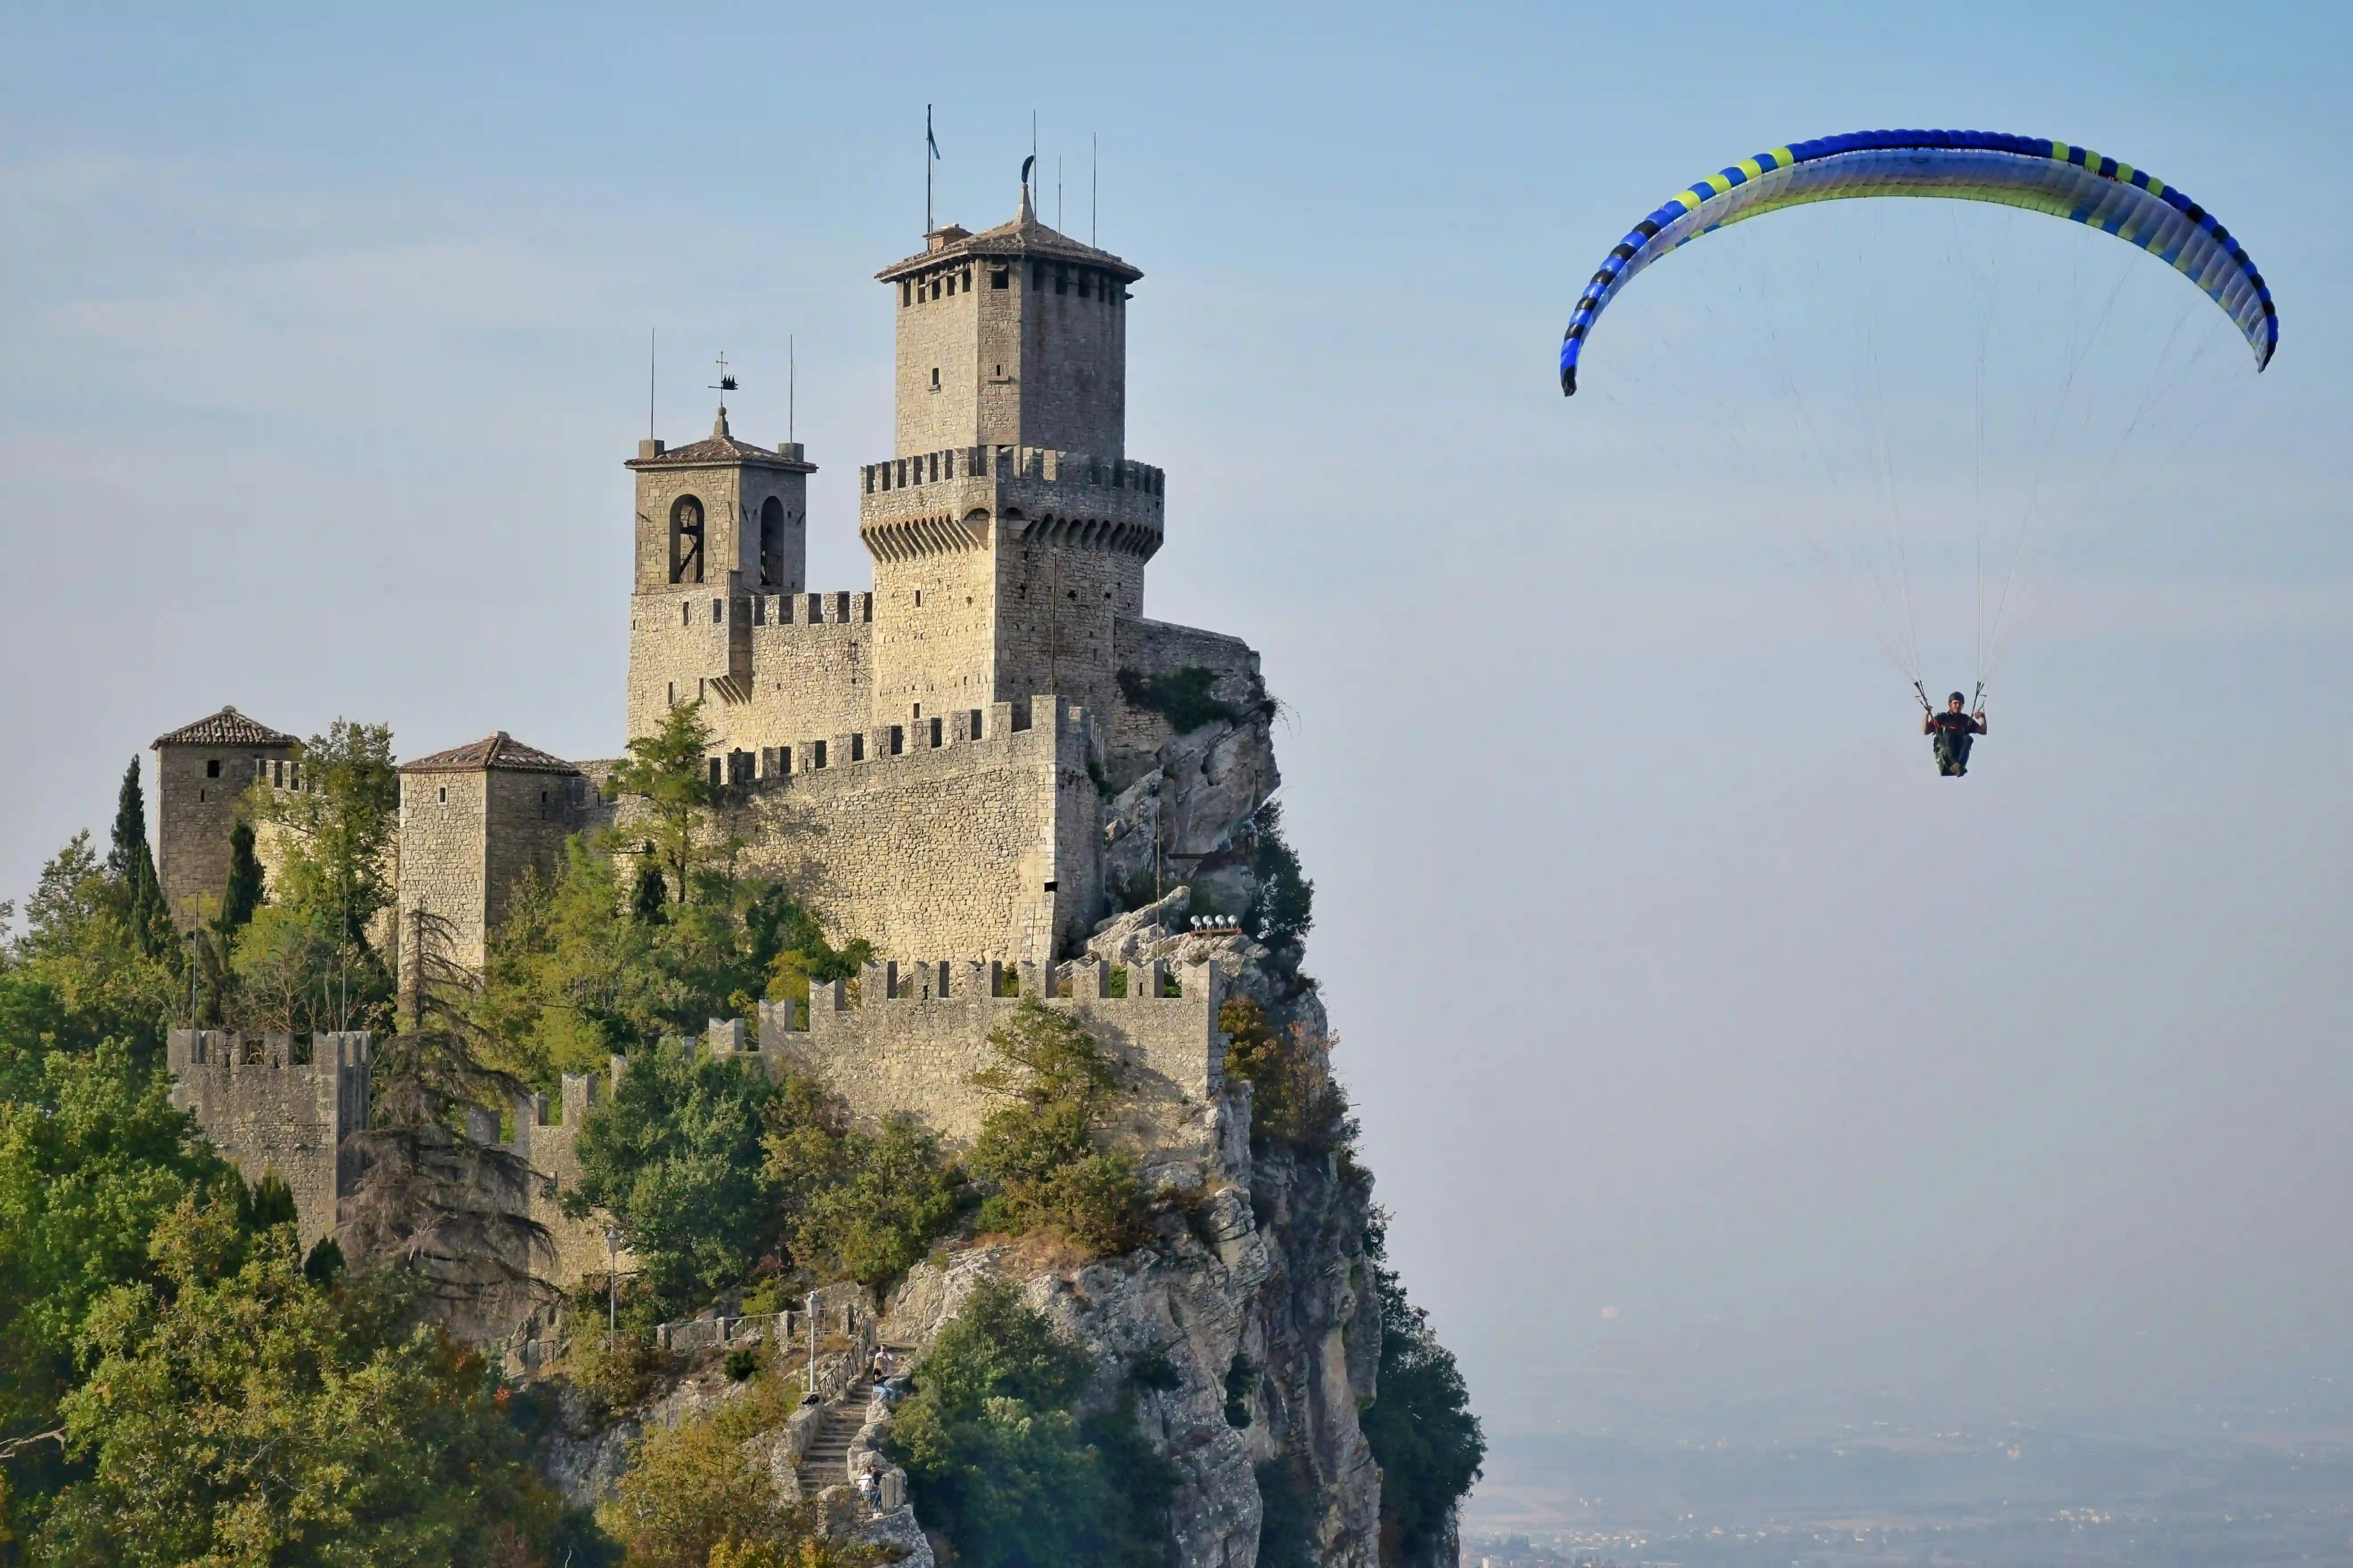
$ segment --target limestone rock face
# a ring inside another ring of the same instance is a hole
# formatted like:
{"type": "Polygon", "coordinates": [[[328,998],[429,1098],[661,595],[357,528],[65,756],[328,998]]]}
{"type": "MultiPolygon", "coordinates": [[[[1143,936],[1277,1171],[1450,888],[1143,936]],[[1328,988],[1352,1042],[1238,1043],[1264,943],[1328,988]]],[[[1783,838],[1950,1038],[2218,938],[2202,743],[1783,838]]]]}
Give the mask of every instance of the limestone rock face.
{"type": "Polygon", "coordinates": [[[1258,703],[1240,720],[1220,720],[1166,741],[1148,759],[1147,766],[1104,805],[1104,884],[1116,901],[1153,894],[1158,888],[1187,883],[1201,890],[1195,902],[1234,915],[1249,907],[1257,889],[1248,825],[1281,783],[1264,703],[1258,703]]]}
{"type": "MultiPolygon", "coordinates": [[[[1369,1568],[1377,1559],[1379,1477],[1356,1414],[1374,1394],[1381,1331],[1370,1265],[1362,1249],[1369,1205],[1369,1184],[1335,1156],[1310,1159],[1250,1151],[1248,1086],[1230,1085],[1220,1118],[1227,1131],[1181,1208],[1163,1210],[1151,1242],[1127,1254],[1067,1270],[1017,1244],[966,1247],[915,1268],[884,1307],[883,1338],[926,1347],[982,1278],[1004,1279],[1089,1353],[1096,1368],[1084,1404],[1108,1409],[1133,1385],[1145,1434],[1178,1475],[1171,1522],[1177,1562],[1186,1568],[1254,1568],[1263,1513],[1260,1476],[1287,1469],[1310,1501],[1326,1568],[1369,1568]],[[1153,1388],[1134,1378],[1138,1367],[1166,1363],[1175,1386],[1153,1388]]],[[[1105,925],[1090,946],[1115,963],[1194,952],[1238,962],[1240,988],[1275,1001],[1271,1016],[1321,1019],[1321,1003],[1260,945],[1236,932],[1180,932],[1187,896],[1182,889],[1161,903],[1105,925]]]]}

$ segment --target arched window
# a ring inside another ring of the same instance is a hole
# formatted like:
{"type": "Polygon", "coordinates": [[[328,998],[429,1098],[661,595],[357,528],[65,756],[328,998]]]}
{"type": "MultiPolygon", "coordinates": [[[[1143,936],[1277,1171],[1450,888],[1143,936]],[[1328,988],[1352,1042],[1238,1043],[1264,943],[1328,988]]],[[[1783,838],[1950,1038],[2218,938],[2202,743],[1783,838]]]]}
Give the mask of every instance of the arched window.
{"type": "Polygon", "coordinates": [[[670,516],[670,582],[675,583],[702,583],[704,578],[704,513],[701,501],[692,496],[683,496],[673,504],[670,516]]]}
{"type": "Polygon", "coordinates": [[[762,505],[759,525],[759,577],[763,587],[787,587],[785,539],[785,510],[779,499],[771,496],[762,505]]]}

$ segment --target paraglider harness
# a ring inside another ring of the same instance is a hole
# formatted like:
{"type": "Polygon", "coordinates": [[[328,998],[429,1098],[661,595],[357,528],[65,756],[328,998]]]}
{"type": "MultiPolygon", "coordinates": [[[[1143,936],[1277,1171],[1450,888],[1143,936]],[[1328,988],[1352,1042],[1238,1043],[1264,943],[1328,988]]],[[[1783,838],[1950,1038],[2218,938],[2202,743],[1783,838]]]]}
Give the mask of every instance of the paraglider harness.
{"type": "Polygon", "coordinates": [[[1975,734],[1981,732],[1984,682],[1979,680],[1966,712],[1939,711],[1926,697],[1922,680],[1914,680],[1915,692],[1921,702],[1933,735],[1933,746],[1941,776],[1965,776],[1968,760],[1975,734]]]}

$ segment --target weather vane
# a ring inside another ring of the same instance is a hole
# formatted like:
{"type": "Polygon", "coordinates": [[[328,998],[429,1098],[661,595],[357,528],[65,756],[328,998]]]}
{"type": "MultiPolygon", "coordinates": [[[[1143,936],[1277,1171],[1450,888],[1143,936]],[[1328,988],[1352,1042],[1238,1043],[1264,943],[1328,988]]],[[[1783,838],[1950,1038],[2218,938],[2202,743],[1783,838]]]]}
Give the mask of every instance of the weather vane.
{"type": "Polygon", "coordinates": [[[712,389],[721,392],[720,407],[724,412],[724,395],[738,388],[737,379],[728,372],[723,352],[718,356],[717,363],[720,380],[712,389]]]}

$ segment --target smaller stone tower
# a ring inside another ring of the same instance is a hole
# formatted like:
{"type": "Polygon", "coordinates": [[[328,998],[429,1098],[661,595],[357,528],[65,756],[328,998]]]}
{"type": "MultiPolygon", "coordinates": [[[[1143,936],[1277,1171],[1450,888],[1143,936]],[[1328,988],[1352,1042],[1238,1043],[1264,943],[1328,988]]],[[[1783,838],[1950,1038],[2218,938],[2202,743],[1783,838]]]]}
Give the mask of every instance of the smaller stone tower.
{"type": "Polygon", "coordinates": [[[421,908],[454,927],[453,960],[479,973],[485,962],[487,936],[504,918],[512,890],[527,870],[551,875],[561,864],[566,837],[587,825],[596,808],[595,791],[577,766],[498,732],[483,740],[401,764],[399,909],[406,933],[409,915],[421,908]]]}
{"type": "Polygon", "coordinates": [[[216,911],[227,889],[229,868],[229,839],[243,793],[258,781],[300,788],[299,742],[227,706],[216,713],[156,738],[154,742],[156,822],[154,849],[161,889],[173,920],[185,931],[216,911]]]}
{"type": "Polygon", "coordinates": [[[738,703],[748,700],[753,678],[749,619],[730,625],[729,606],[741,601],[744,617],[753,599],[798,595],[806,586],[807,475],[816,471],[795,441],[766,449],[733,437],[723,405],[709,438],[673,449],[658,440],[641,441],[638,458],[625,465],[635,473],[635,566],[628,722],[631,737],[649,733],[670,705],[714,694],[738,703]]]}

